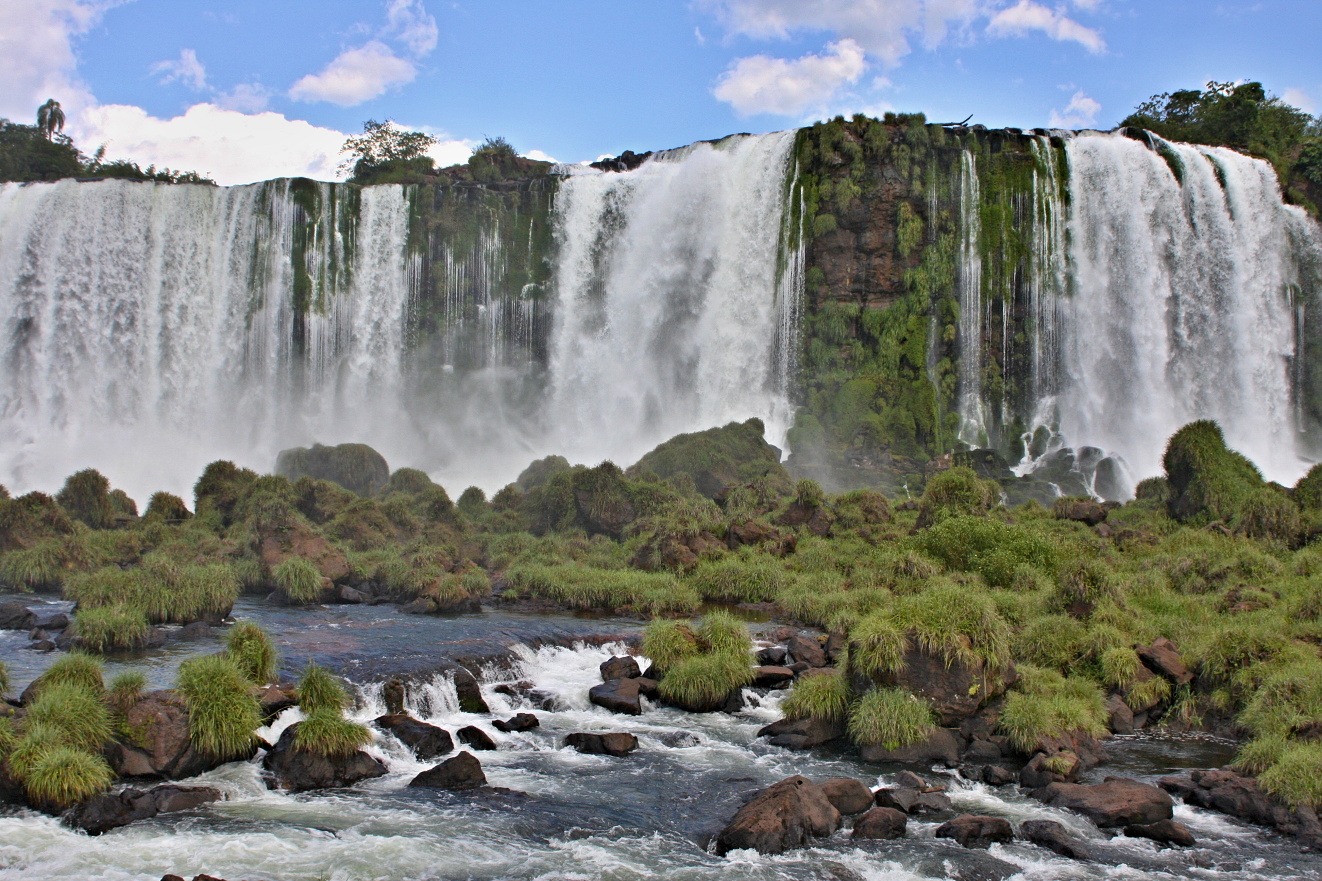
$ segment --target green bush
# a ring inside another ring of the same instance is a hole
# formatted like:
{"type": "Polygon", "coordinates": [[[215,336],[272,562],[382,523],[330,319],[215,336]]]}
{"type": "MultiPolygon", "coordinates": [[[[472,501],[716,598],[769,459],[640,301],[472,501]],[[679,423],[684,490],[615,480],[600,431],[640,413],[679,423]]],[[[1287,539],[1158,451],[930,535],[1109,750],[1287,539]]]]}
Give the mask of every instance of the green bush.
{"type": "Polygon", "coordinates": [[[1226,446],[1220,426],[1215,422],[1204,420],[1186,424],[1170,438],[1163,460],[1170,492],[1168,507],[1171,518],[1199,525],[1217,520],[1232,521],[1254,491],[1265,486],[1260,472],[1249,460],[1226,446]]]}
{"type": "Polygon", "coordinates": [[[287,600],[292,603],[305,605],[319,602],[322,594],[322,575],[312,563],[300,557],[290,557],[277,565],[272,572],[272,577],[277,587],[287,600]]]}
{"type": "Polygon", "coordinates": [[[1302,520],[1299,506],[1282,492],[1267,485],[1247,494],[1242,507],[1234,518],[1235,531],[1255,539],[1274,541],[1288,545],[1294,543],[1302,531],[1302,520]]]}
{"type": "Polygon", "coordinates": [[[38,693],[47,688],[69,685],[73,685],[91,693],[99,694],[104,690],[103,665],[100,660],[88,654],[77,651],[72,651],[53,662],[37,680],[38,693]]]}
{"type": "Polygon", "coordinates": [[[63,810],[84,801],[109,788],[114,780],[114,774],[104,758],[66,745],[55,745],[37,755],[22,777],[23,788],[33,802],[63,810]]]}
{"type": "Polygon", "coordinates": [[[567,459],[556,454],[531,462],[519,475],[515,482],[518,489],[523,493],[527,493],[543,485],[555,475],[570,470],[571,466],[567,459]]]}
{"type": "Polygon", "coordinates": [[[399,468],[391,474],[384,492],[388,494],[393,493],[400,493],[408,495],[418,495],[437,486],[425,472],[414,468],[399,468]]]}
{"type": "Polygon", "coordinates": [[[225,655],[211,655],[187,659],[178,667],[177,686],[188,708],[190,737],[199,752],[217,759],[237,759],[247,755],[253,744],[254,732],[262,723],[260,708],[250,690],[251,685],[236,663],[225,655]]]}
{"type": "Polygon", "coordinates": [[[696,634],[699,641],[708,651],[747,659],[752,649],[752,644],[746,624],[727,612],[718,610],[710,612],[704,616],[696,634]]]}
{"type": "Polygon", "coordinates": [[[997,495],[993,490],[994,485],[980,479],[972,469],[965,467],[954,467],[938,473],[928,480],[922,499],[917,524],[918,529],[925,529],[953,517],[985,515],[997,499],[997,495]]]}
{"type": "Polygon", "coordinates": [[[867,651],[860,645],[851,655],[851,662],[863,670],[897,669],[894,658],[913,644],[930,654],[943,658],[948,665],[959,663],[975,666],[982,663],[993,669],[1004,669],[1010,660],[1010,631],[991,597],[985,593],[947,580],[938,580],[924,593],[899,598],[866,620],[873,648],[867,651]],[[903,634],[905,642],[897,646],[895,633],[903,634]],[[882,618],[889,618],[890,625],[886,626],[882,618]]]}
{"type": "Polygon", "coordinates": [[[63,732],[50,725],[25,722],[23,733],[8,754],[6,761],[13,776],[21,783],[45,754],[58,747],[70,747],[63,732]]]}
{"type": "Polygon", "coordinates": [[[240,621],[231,627],[226,636],[226,652],[246,678],[256,685],[263,685],[274,680],[278,662],[278,654],[270,638],[259,625],[251,621],[240,621]]]}
{"type": "Polygon", "coordinates": [[[1322,806],[1322,742],[1296,742],[1283,749],[1278,759],[1258,777],[1259,782],[1265,791],[1281,798],[1294,807],[1306,807],[1316,809],[1322,806]]]}
{"type": "Polygon", "coordinates": [[[905,689],[895,688],[880,688],[867,692],[849,708],[848,732],[854,742],[861,745],[879,745],[889,751],[921,741],[930,736],[934,729],[934,716],[927,703],[905,689]]]}
{"type": "Polygon", "coordinates": [[[25,726],[44,726],[59,732],[64,743],[85,751],[99,753],[112,736],[110,717],[99,689],[94,692],[78,684],[65,683],[45,686],[28,709],[24,722],[25,726]]]}
{"type": "Polygon", "coordinates": [[[338,709],[320,708],[309,713],[296,727],[294,737],[294,748],[298,751],[309,752],[330,758],[341,758],[352,754],[362,747],[372,742],[372,734],[366,726],[343,718],[338,709]]]}
{"type": "Polygon", "coordinates": [[[663,480],[682,474],[689,475],[698,493],[710,498],[718,498],[735,485],[767,477],[784,490],[789,488],[789,477],[779,462],[779,452],[764,440],[765,428],[761,420],[754,418],[741,423],[732,422],[724,426],[694,433],[677,435],[646,454],[628,471],[631,478],[650,473],[663,480]]]}
{"type": "Polygon", "coordinates": [[[1025,528],[982,517],[949,515],[913,539],[918,547],[950,569],[979,573],[990,586],[1006,588],[1013,586],[1018,567],[1025,565],[1033,566],[1046,572],[1054,572],[1058,564],[1055,548],[1039,535],[1025,528]]]}
{"type": "Polygon", "coordinates": [[[838,496],[831,507],[836,517],[834,528],[837,532],[844,530],[857,530],[866,527],[892,522],[893,516],[889,502],[883,494],[867,490],[855,490],[838,496]]]}
{"type": "Polygon", "coordinates": [[[717,602],[750,603],[773,601],[788,581],[787,573],[777,561],[764,555],[748,556],[728,556],[713,560],[702,560],[687,580],[704,599],[717,602]]]}
{"type": "Polygon", "coordinates": [[[56,500],[71,517],[94,529],[108,529],[114,525],[114,510],[111,502],[109,481],[95,469],[86,469],[70,476],[56,496],[56,500]]]}
{"type": "Polygon", "coordinates": [[[641,653],[655,665],[658,671],[663,673],[684,660],[697,655],[700,651],[697,639],[688,623],[669,619],[653,619],[644,630],[641,646],[641,653]]]}
{"type": "Polygon", "coordinates": [[[342,685],[328,670],[314,663],[309,663],[304,670],[297,687],[296,699],[301,710],[308,715],[321,711],[332,711],[337,714],[341,713],[349,702],[348,696],[342,685]]]}
{"type": "Polygon", "coordinates": [[[294,448],[281,451],[277,456],[275,472],[292,482],[304,476],[336,483],[362,496],[372,496],[384,489],[390,478],[389,468],[384,458],[367,444],[347,443],[334,446],[315,444],[310,448],[294,448]]]}
{"type": "Polygon", "coordinates": [[[713,704],[722,701],[733,691],[753,683],[755,675],[749,658],[732,654],[714,653],[694,656],[679,661],[667,669],[658,689],[659,695],[665,700],[682,705],[700,706],[713,704]]]}
{"type": "Polygon", "coordinates": [[[84,609],[75,614],[72,629],[73,636],[83,648],[96,653],[136,649],[144,645],[152,628],[146,616],[140,609],[122,605],[95,607],[84,609]]]}
{"type": "Polygon", "coordinates": [[[1021,677],[1016,690],[1007,695],[999,727],[1016,749],[1025,754],[1034,752],[1042,740],[1078,731],[1097,737],[1104,736],[1107,730],[1107,716],[1103,694],[1093,682],[1078,678],[1067,678],[1055,672],[1023,665],[1020,669],[1021,677]]]}
{"type": "Polygon", "coordinates": [[[839,722],[844,720],[847,714],[851,697],[848,681],[839,671],[828,673],[817,673],[805,674],[796,680],[780,707],[785,718],[793,720],[810,718],[828,722],[839,722]]]}
{"type": "Polygon", "coordinates": [[[1293,499],[1300,508],[1306,511],[1322,511],[1322,462],[1311,468],[1304,477],[1300,479],[1293,489],[1293,499]]]}
{"type": "Polygon", "coordinates": [[[181,523],[189,519],[192,515],[181,498],[168,492],[158,491],[150,497],[146,511],[143,517],[144,521],[172,524],[181,523]]]}

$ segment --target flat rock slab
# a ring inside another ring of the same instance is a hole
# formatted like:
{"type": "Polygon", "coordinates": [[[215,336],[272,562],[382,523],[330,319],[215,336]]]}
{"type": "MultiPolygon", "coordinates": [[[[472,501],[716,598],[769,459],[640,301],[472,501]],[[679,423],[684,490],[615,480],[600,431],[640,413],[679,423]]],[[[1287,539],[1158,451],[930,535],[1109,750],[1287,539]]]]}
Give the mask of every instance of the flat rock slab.
{"type": "Polygon", "coordinates": [[[916,743],[890,750],[876,744],[867,744],[860,747],[860,755],[866,761],[884,763],[919,765],[929,767],[934,764],[942,764],[948,767],[954,767],[959,764],[962,748],[958,736],[953,730],[946,728],[935,728],[927,738],[916,743]]]}
{"type": "Polygon", "coordinates": [[[617,732],[602,734],[578,732],[567,735],[563,745],[571,747],[581,753],[593,755],[607,755],[617,757],[624,757],[638,748],[638,740],[634,734],[617,732]]]}
{"type": "Polygon", "coordinates": [[[758,733],[757,737],[767,737],[771,745],[794,750],[805,750],[843,737],[845,732],[843,724],[814,719],[788,720],[782,719],[763,727],[758,733]]]}
{"type": "Polygon", "coordinates": [[[759,793],[737,813],[716,838],[716,850],[721,856],[738,849],[753,849],[764,854],[781,853],[788,849],[807,846],[834,833],[842,824],[841,816],[821,788],[802,776],[795,776],[775,784],[759,793]]]}
{"type": "Polygon", "coordinates": [[[472,753],[465,751],[419,774],[408,785],[412,787],[421,787],[460,791],[475,789],[485,785],[487,781],[479,761],[472,753]]]}
{"type": "Polygon", "coordinates": [[[1048,805],[1073,810],[1087,817],[1100,827],[1119,827],[1133,825],[1144,825],[1171,819],[1173,815],[1173,802],[1169,795],[1158,787],[1130,779],[1108,778],[1104,783],[1093,785],[1053,783],[1035,792],[1035,796],[1048,805]]]}

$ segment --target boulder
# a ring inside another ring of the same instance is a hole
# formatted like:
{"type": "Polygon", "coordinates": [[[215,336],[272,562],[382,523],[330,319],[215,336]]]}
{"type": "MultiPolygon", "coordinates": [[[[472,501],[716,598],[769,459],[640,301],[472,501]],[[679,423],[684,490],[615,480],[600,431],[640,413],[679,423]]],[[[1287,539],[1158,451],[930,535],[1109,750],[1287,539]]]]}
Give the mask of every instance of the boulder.
{"type": "Polygon", "coordinates": [[[1033,794],[1048,805],[1073,810],[1087,817],[1100,827],[1120,827],[1130,825],[1143,825],[1171,819],[1173,814],[1173,803],[1169,795],[1158,787],[1135,780],[1111,777],[1101,784],[1089,785],[1062,783],[1053,783],[1033,794]]]}
{"type": "Polygon", "coordinates": [[[457,731],[456,735],[459,741],[476,751],[489,751],[496,750],[497,746],[493,739],[483,730],[475,726],[465,726],[457,731]]]}
{"type": "Polygon", "coordinates": [[[113,771],[120,777],[150,777],[166,779],[177,779],[194,776],[238,758],[251,758],[258,750],[255,741],[250,752],[238,757],[215,758],[202,754],[194,747],[190,737],[188,712],[182,697],[174,689],[144,693],[126,712],[121,730],[128,733],[107,746],[105,755],[113,771]]]}
{"type": "Polygon", "coordinates": [[[887,763],[911,764],[929,766],[933,764],[943,764],[948,767],[955,767],[959,763],[961,751],[961,743],[956,732],[947,728],[935,728],[930,736],[922,741],[889,751],[879,744],[866,744],[859,747],[860,755],[865,761],[887,763]]]}
{"type": "Polygon", "coordinates": [[[31,631],[36,625],[37,616],[24,604],[20,602],[2,602],[0,606],[0,629],[24,631],[31,631]]]}
{"type": "Polygon", "coordinates": [[[948,796],[941,792],[923,792],[915,789],[903,788],[883,788],[874,792],[874,801],[877,806],[895,809],[907,814],[920,813],[939,813],[953,811],[953,806],[948,796]]]}
{"type": "Polygon", "coordinates": [[[615,757],[624,757],[638,748],[638,740],[634,734],[617,732],[601,734],[582,732],[576,732],[565,737],[564,745],[571,747],[581,753],[595,755],[607,755],[615,757]]]}
{"type": "Polygon", "coordinates": [[[489,714],[490,710],[481,693],[480,687],[475,677],[468,671],[461,668],[454,671],[453,677],[461,712],[476,714],[489,714]]]}
{"type": "Polygon", "coordinates": [[[422,787],[460,791],[474,789],[486,785],[487,781],[479,761],[472,753],[465,751],[419,774],[410,781],[409,787],[422,787]]]}
{"type": "Polygon", "coordinates": [[[782,666],[786,659],[788,652],[785,646],[781,645],[777,645],[760,649],[757,653],[757,660],[760,665],[771,666],[782,666]]]}
{"type": "Polygon", "coordinates": [[[210,624],[205,621],[194,621],[182,627],[176,634],[176,638],[182,640],[194,640],[211,638],[214,634],[214,629],[210,624]]]}
{"type": "Polygon", "coordinates": [[[1123,697],[1117,694],[1111,694],[1106,703],[1106,710],[1108,714],[1108,727],[1113,733],[1123,735],[1134,733],[1134,713],[1125,701],[1123,697]]]}
{"type": "Polygon", "coordinates": [[[34,613],[34,621],[32,626],[49,632],[63,630],[69,627],[70,621],[68,615],[60,611],[39,610],[34,613]]]}
{"type": "Polygon", "coordinates": [[[812,719],[791,720],[783,719],[763,727],[758,733],[757,737],[768,737],[771,745],[794,750],[805,750],[844,737],[845,731],[843,723],[812,719]]]}
{"type": "Polygon", "coordinates": [[[1304,846],[1322,851],[1322,826],[1315,811],[1306,808],[1294,809],[1262,791],[1256,779],[1225,769],[1193,771],[1189,778],[1167,777],[1158,781],[1162,788],[1179,796],[1187,803],[1226,814],[1251,823],[1273,827],[1286,834],[1296,836],[1304,846]]]}
{"type": "Polygon", "coordinates": [[[957,659],[949,663],[943,654],[925,651],[917,639],[911,639],[909,649],[905,652],[902,665],[896,670],[873,677],[875,684],[882,687],[899,687],[909,690],[925,699],[936,713],[938,725],[958,727],[962,721],[978,713],[985,703],[1003,693],[1017,676],[1012,668],[1004,671],[992,671],[980,658],[971,664],[957,659]]]}
{"type": "Polygon", "coordinates": [[[1056,518],[1084,523],[1089,526],[1096,526],[1104,522],[1107,518],[1109,509],[1101,503],[1090,499],[1072,498],[1058,498],[1053,507],[1053,512],[1056,518]]]}
{"type": "Polygon", "coordinates": [[[794,677],[794,672],[786,667],[780,666],[760,666],[755,669],[755,679],[753,683],[754,687],[774,689],[787,687],[794,677]]]}
{"type": "Polygon", "coordinates": [[[397,678],[392,678],[383,685],[382,693],[387,715],[401,714],[405,712],[406,690],[405,682],[397,678]]]}
{"type": "Polygon", "coordinates": [[[834,833],[842,824],[841,816],[821,788],[802,776],[794,776],[763,790],[735,814],[731,821],[718,835],[715,842],[717,854],[724,855],[735,849],[754,849],[763,854],[781,853],[788,849],[806,846],[818,839],[823,839],[834,833]]]}
{"type": "Polygon", "coordinates": [[[883,840],[904,838],[907,828],[907,816],[902,812],[891,808],[881,807],[871,807],[855,821],[851,836],[856,839],[864,839],[883,840]]]}
{"type": "Polygon", "coordinates": [[[540,727],[540,722],[536,716],[529,713],[518,713],[510,719],[505,721],[497,720],[491,723],[496,730],[504,733],[528,731],[540,727]]]}
{"type": "Polygon", "coordinates": [[[284,730],[280,738],[263,759],[263,765],[277,787],[293,792],[346,787],[363,780],[383,776],[386,772],[385,765],[360,749],[344,757],[328,757],[295,748],[295,740],[300,723],[295,723],[284,730]]]}
{"type": "Polygon", "coordinates": [[[1013,838],[1013,831],[1009,822],[1003,818],[978,815],[961,815],[946,822],[937,828],[935,837],[953,839],[966,848],[987,848],[993,843],[1009,843],[1013,838]]]}
{"type": "Polygon", "coordinates": [[[1149,646],[1139,646],[1136,651],[1144,665],[1153,672],[1163,676],[1176,685],[1186,685],[1192,681],[1194,677],[1183,662],[1175,645],[1168,638],[1160,637],[1149,646]]]}
{"type": "Polygon", "coordinates": [[[1126,826],[1123,833],[1129,837],[1145,838],[1161,844],[1182,847],[1192,847],[1197,842],[1189,827],[1170,819],[1148,824],[1138,824],[1126,826]]]}
{"type": "Polygon", "coordinates": [[[641,678],[616,678],[592,687],[589,691],[589,699],[591,703],[616,713],[631,715],[641,715],[643,711],[641,700],[641,678]]]}
{"type": "Polygon", "coordinates": [[[331,481],[361,496],[373,496],[384,488],[391,478],[387,461],[369,445],[348,443],[335,446],[314,445],[310,448],[294,448],[281,451],[276,460],[275,473],[294,481],[304,476],[331,481]]]}
{"type": "Polygon", "coordinates": [[[210,787],[190,787],[163,785],[146,791],[130,788],[117,792],[98,795],[73,808],[64,815],[66,825],[96,835],[127,825],[135,820],[146,819],[160,814],[188,810],[222,799],[221,791],[210,787]]]}
{"type": "Polygon", "coordinates": [[[336,594],[336,601],[341,604],[362,604],[368,599],[367,595],[356,589],[346,585],[339,588],[336,594]]]}
{"type": "Polygon", "coordinates": [[[817,639],[802,635],[797,633],[789,639],[787,646],[789,654],[797,661],[801,661],[815,668],[827,666],[827,657],[822,645],[817,639]]]}
{"type": "Polygon", "coordinates": [[[599,668],[604,683],[611,680],[636,678],[642,675],[637,660],[631,656],[616,656],[602,662],[599,668]]]}
{"type": "Polygon", "coordinates": [[[386,714],[375,719],[373,723],[378,728],[391,734],[412,751],[418,760],[427,760],[445,755],[453,751],[454,745],[450,734],[443,729],[414,719],[406,714],[386,714]]]}
{"type": "Polygon", "coordinates": [[[848,816],[862,813],[873,806],[873,796],[871,790],[858,780],[851,778],[831,778],[819,784],[824,794],[842,815],[848,816]]]}
{"type": "Polygon", "coordinates": [[[1024,840],[1047,848],[1058,854],[1072,859],[1083,860],[1091,859],[1086,844],[1074,837],[1063,824],[1056,821],[1033,819],[1022,823],[1019,830],[1020,837],[1024,840]]]}

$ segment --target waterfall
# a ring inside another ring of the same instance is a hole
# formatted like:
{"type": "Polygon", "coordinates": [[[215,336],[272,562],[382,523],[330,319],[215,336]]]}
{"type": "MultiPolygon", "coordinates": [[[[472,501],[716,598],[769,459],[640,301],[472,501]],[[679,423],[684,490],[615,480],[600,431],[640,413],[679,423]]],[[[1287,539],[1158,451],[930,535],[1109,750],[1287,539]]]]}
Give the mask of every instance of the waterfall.
{"type": "Polygon", "coordinates": [[[981,229],[981,199],[976,158],[970,150],[964,150],[961,157],[959,192],[959,212],[961,233],[957,279],[960,312],[959,317],[958,411],[960,419],[959,440],[972,446],[986,446],[987,436],[982,388],[983,340],[981,229]]]}
{"type": "Polygon", "coordinates": [[[792,254],[782,262],[787,167],[795,136],[793,131],[758,137],[734,137],[715,145],[704,143],[653,158],[632,172],[571,176],[562,183],[556,207],[558,254],[555,276],[557,320],[552,350],[550,407],[553,429],[587,461],[614,456],[627,463],[674,434],[756,416],[764,420],[773,443],[783,437],[791,416],[787,399],[802,257],[792,254]]]}
{"type": "Polygon", "coordinates": [[[1268,478],[1293,483],[1306,467],[1300,458],[1296,392],[1291,373],[1296,356],[1295,318],[1289,291],[1301,285],[1297,239],[1316,241],[1317,226],[1298,209],[1283,205],[1273,169],[1266,163],[1228,150],[1153,141],[1156,149],[1121,135],[1088,134],[1067,142],[1070,196],[1068,264],[1071,294],[1061,303],[1066,327],[1061,355],[1060,431],[1071,443],[1093,445],[1123,457],[1136,477],[1158,474],[1165,440],[1182,425],[1198,417],[1220,421],[1230,445],[1257,463],[1268,478]]]}

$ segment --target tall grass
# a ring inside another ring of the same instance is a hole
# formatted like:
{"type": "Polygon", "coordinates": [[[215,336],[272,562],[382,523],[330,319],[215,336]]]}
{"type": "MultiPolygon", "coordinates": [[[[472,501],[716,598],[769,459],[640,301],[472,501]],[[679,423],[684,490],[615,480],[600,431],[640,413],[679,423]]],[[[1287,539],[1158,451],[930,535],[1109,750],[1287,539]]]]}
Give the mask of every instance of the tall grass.
{"type": "Polygon", "coordinates": [[[35,803],[63,809],[79,803],[109,788],[115,776],[104,758],[66,745],[55,745],[37,755],[22,776],[23,788],[35,803]]]}
{"type": "Polygon", "coordinates": [[[217,759],[230,759],[246,756],[253,742],[253,733],[261,724],[260,707],[250,691],[250,683],[233,660],[223,655],[211,655],[186,660],[179,667],[177,685],[188,709],[190,737],[200,752],[217,759]]]}
{"type": "Polygon", "coordinates": [[[91,655],[78,651],[72,651],[53,662],[42,675],[38,677],[36,690],[38,694],[46,689],[63,685],[75,685],[87,691],[98,694],[104,690],[104,670],[102,662],[91,655]]]}
{"type": "Polygon", "coordinates": [[[322,575],[312,563],[300,557],[290,557],[276,566],[272,572],[272,577],[277,587],[287,600],[296,604],[312,604],[320,601],[322,588],[322,575]]]}
{"type": "Polygon", "coordinates": [[[92,652],[101,653],[140,648],[148,638],[151,628],[146,616],[140,609],[121,605],[88,608],[76,613],[71,632],[82,647],[92,652]]]}
{"type": "Polygon", "coordinates": [[[849,708],[848,732],[854,742],[861,745],[876,744],[887,750],[893,750],[924,740],[934,731],[934,716],[927,703],[905,689],[895,688],[880,688],[867,692],[849,708]]]}
{"type": "Polygon", "coordinates": [[[309,663],[303,672],[297,687],[297,701],[304,714],[311,714],[320,711],[333,711],[338,714],[348,705],[348,696],[342,685],[328,670],[314,663],[309,663]]]}
{"type": "Polygon", "coordinates": [[[670,669],[683,660],[697,655],[700,650],[696,636],[687,622],[659,618],[653,620],[644,630],[641,647],[642,654],[651,660],[659,671],[664,672],[670,669]]]}
{"type": "Polygon", "coordinates": [[[828,673],[815,673],[798,678],[780,707],[786,719],[815,719],[830,722],[836,722],[845,720],[852,694],[847,680],[839,671],[828,673]]]}
{"type": "Polygon", "coordinates": [[[240,621],[231,627],[226,636],[226,653],[249,681],[257,685],[262,685],[270,682],[274,679],[278,662],[278,654],[270,638],[260,626],[251,621],[240,621]]]}
{"type": "Polygon", "coordinates": [[[751,684],[755,676],[748,658],[735,655],[718,653],[698,655],[679,661],[667,671],[658,688],[659,695],[665,700],[682,705],[707,705],[721,701],[735,690],[751,684]]]}
{"type": "Polygon", "coordinates": [[[372,741],[372,734],[366,726],[345,719],[337,709],[319,708],[309,713],[297,726],[294,737],[295,750],[309,752],[331,758],[342,758],[352,754],[372,741]]]}
{"type": "Polygon", "coordinates": [[[702,561],[687,580],[704,599],[723,602],[766,602],[774,600],[789,580],[783,567],[775,560],[764,555],[742,555],[702,561]]]}
{"type": "Polygon", "coordinates": [[[23,723],[27,726],[45,726],[60,732],[64,742],[75,748],[97,753],[112,736],[111,719],[99,689],[94,692],[79,684],[64,683],[45,687],[29,708],[23,723]]]}
{"type": "Polygon", "coordinates": [[[1015,748],[1024,753],[1032,753],[1042,740],[1078,731],[1096,737],[1105,736],[1107,717],[1103,695],[1095,683],[1079,678],[1067,678],[1054,671],[1024,665],[1020,670],[1021,678],[1017,688],[1007,696],[999,726],[1015,748]]]}
{"type": "Polygon", "coordinates": [[[229,613],[240,592],[240,585],[230,566],[220,563],[181,563],[160,553],[153,553],[144,558],[140,566],[126,570],[109,567],[70,578],[64,586],[65,595],[77,602],[80,609],[116,606],[139,609],[153,623],[186,623],[206,619],[217,619],[229,613]]]}
{"type": "Polygon", "coordinates": [[[556,565],[518,564],[508,569],[506,576],[511,585],[522,595],[548,599],[576,609],[614,610],[628,607],[653,614],[670,614],[696,611],[702,600],[690,585],[680,583],[673,575],[632,570],[603,569],[572,563],[556,565]]]}

